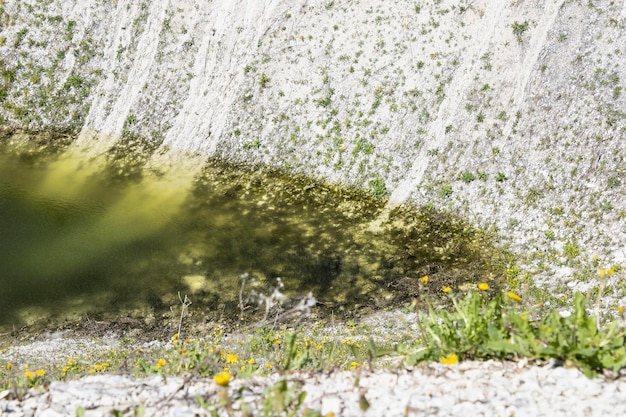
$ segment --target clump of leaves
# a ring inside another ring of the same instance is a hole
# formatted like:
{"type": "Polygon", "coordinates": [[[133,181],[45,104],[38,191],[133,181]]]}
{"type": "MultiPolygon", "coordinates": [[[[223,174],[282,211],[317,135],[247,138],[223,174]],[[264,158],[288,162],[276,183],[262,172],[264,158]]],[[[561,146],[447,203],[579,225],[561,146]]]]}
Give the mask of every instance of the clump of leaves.
{"type": "Polygon", "coordinates": [[[374,196],[379,197],[383,197],[389,194],[389,192],[386,187],[384,180],[378,177],[369,181],[368,185],[371,192],[374,196]]]}
{"type": "Polygon", "coordinates": [[[515,22],[511,24],[511,27],[515,36],[517,37],[518,42],[522,43],[522,37],[525,32],[529,29],[529,22],[527,21],[521,22],[515,21],[515,22]]]}
{"type": "Polygon", "coordinates": [[[400,353],[405,353],[409,364],[449,357],[453,353],[461,359],[498,359],[511,360],[522,357],[541,359],[553,358],[579,367],[589,378],[605,369],[618,370],[626,365],[626,330],[615,321],[602,328],[598,327],[597,320],[586,312],[587,298],[578,292],[574,297],[573,314],[564,316],[554,309],[537,319],[531,318],[531,313],[519,304],[519,296],[513,293],[499,294],[490,299],[483,293],[471,292],[460,300],[452,296],[453,307],[451,311],[435,311],[431,309],[426,313],[420,313],[419,320],[424,345],[412,350],[403,345],[399,347],[400,353]]]}

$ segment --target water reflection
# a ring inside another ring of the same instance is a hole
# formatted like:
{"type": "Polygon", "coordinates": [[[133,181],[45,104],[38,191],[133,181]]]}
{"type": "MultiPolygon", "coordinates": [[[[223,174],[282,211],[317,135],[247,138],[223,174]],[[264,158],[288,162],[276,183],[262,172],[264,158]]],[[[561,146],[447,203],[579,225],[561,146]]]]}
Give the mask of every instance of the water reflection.
{"type": "Polygon", "coordinates": [[[420,290],[418,277],[429,273],[432,289],[462,281],[497,277],[496,252],[487,237],[456,217],[430,210],[395,210],[373,229],[372,223],[382,214],[384,202],[350,189],[343,189],[265,169],[250,169],[211,160],[196,178],[174,173],[164,176],[143,176],[142,180],[113,181],[104,173],[78,169],[82,162],[63,159],[52,164],[27,162],[9,154],[0,157],[0,312],[2,324],[18,323],[36,315],[109,312],[118,313],[146,306],[159,313],[176,303],[178,291],[191,294],[195,308],[210,310],[220,305],[236,304],[240,275],[245,272],[255,277],[258,288],[269,287],[280,276],[291,294],[305,294],[309,291],[327,305],[379,304],[393,300],[405,300],[420,290]]]}

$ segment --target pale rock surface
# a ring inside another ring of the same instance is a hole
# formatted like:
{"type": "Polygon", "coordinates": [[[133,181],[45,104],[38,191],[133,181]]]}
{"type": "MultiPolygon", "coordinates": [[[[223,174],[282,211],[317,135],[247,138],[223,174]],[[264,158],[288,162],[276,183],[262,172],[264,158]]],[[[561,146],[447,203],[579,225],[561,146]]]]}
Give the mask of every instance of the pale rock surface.
{"type": "MultiPolygon", "coordinates": [[[[588,379],[576,369],[489,361],[485,362],[468,362],[455,365],[434,364],[392,371],[340,371],[328,373],[289,373],[287,378],[295,393],[306,392],[306,397],[298,415],[302,415],[305,409],[343,416],[450,416],[454,415],[535,417],[540,416],[616,416],[626,414],[626,382],[623,378],[611,379],[603,377],[588,379]],[[361,395],[367,399],[370,407],[364,412],[359,405],[361,395]]],[[[49,387],[31,390],[20,400],[3,398],[0,402],[0,416],[74,416],[78,407],[83,407],[87,416],[109,416],[114,409],[126,417],[142,411],[147,416],[208,416],[213,408],[221,415],[227,415],[226,410],[219,405],[220,389],[211,379],[170,377],[165,380],[158,376],[140,379],[111,375],[97,375],[67,382],[52,382],[49,387]]],[[[267,401],[267,389],[280,378],[276,375],[268,378],[235,379],[228,389],[235,415],[260,414],[267,401]]]]}

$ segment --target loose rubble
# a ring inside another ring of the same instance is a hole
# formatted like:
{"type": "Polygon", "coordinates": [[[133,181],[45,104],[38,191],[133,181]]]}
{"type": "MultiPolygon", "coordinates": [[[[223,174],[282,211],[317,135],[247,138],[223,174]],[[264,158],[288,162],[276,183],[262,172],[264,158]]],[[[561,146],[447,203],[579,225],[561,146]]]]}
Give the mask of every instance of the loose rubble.
{"type": "MultiPolygon", "coordinates": [[[[614,379],[604,376],[589,380],[579,370],[553,364],[531,365],[526,363],[487,361],[483,362],[466,362],[455,365],[431,364],[412,368],[379,371],[364,370],[286,374],[288,393],[295,399],[303,390],[306,395],[297,415],[315,411],[322,415],[353,416],[603,416],[626,414],[626,379],[616,374],[614,379]]],[[[192,377],[169,377],[165,379],[159,376],[138,379],[117,375],[96,375],[66,382],[52,382],[48,387],[29,390],[17,399],[14,392],[6,391],[0,394],[0,416],[40,416],[45,417],[77,415],[77,408],[82,407],[86,417],[118,415],[127,416],[209,416],[213,409],[219,415],[228,415],[227,407],[220,399],[231,398],[232,415],[262,415],[271,405],[271,387],[282,378],[277,374],[270,377],[241,379],[235,378],[227,388],[220,387],[212,379],[192,377]]]]}

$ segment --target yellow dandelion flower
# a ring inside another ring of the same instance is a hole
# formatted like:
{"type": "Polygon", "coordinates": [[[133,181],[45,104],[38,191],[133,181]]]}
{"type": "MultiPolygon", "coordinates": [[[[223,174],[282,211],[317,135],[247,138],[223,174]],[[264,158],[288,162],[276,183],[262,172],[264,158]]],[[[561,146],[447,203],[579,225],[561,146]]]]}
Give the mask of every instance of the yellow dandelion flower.
{"type": "Polygon", "coordinates": [[[161,358],[157,361],[156,366],[158,368],[160,368],[165,365],[166,362],[164,358],[161,358]]]}
{"type": "Polygon", "coordinates": [[[7,362],[6,367],[9,371],[10,370],[13,368],[13,364],[11,362],[7,362]]]}
{"type": "Polygon", "coordinates": [[[358,362],[354,361],[352,361],[350,365],[350,370],[353,370],[359,367],[361,365],[358,362]]]}
{"type": "Polygon", "coordinates": [[[226,363],[229,364],[235,364],[238,362],[239,358],[236,354],[230,353],[228,353],[226,357],[226,363]]]}
{"type": "Polygon", "coordinates": [[[598,270],[598,275],[602,278],[604,278],[607,274],[607,269],[606,269],[603,268],[598,270]]]}
{"type": "Polygon", "coordinates": [[[265,367],[269,369],[273,367],[273,365],[269,363],[267,363],[266,362],[265,367]]]}
{"type": "Polygon", "coordinates": [[[179,335],[178,333],[175,333],[172,338],[172,342],[174,346],[177,346],[178,345],[179,335]]]}
{"type": "Polygon", "coordinates": [[[442,363],[448,365],[453,365],[458,363],[458,357],[456,354],[452,353],[445,357],[440,357],[439,360],[442,363]]]}
{"type": "Polygon", "coordinates": [[[35,371],[35,375],[39,377],[41,377],[45,376],[46,373],[45,370],[41,369],[39,369],[35,371]]]}
{"type": "Polygon", "coordinates": [[[517,293],[511,292],[510,291],[506,293],[507,297],[518,302],[521,302],[522,300],[522,299],[519,295],[515,294],[517,293]]]}
{"type": "Polygon", "coordinates": [[[482,291],[485,291],[489,289],[490,288],[488,284],[483,282],[482,282],[478,284],[478,289],[482,291]]]}
{"type": "Polygon", "coordinates": [[[429,279],[430,278],[426,275],[422,277],[421,276],[420,280],[423,285],[426,285],[428,283],[429,279]]]}
{"type": "Polygon", "coordinates": [[[229,385],[231,378],[231,376],[229,372],[222,372],[214,376],[214,381],[219,385],[225,387],[229,385]]]}
{"type": "Polygon", "coordinates": [[[607,274],[608,276],[612,276],[616,271],[617,270],[616,267],[612,267],[607,270],[607,274]]]}
{"type": "Polygon", "coordinates": [[[618,306],[617,309],[618,314],[620,315],[624,315],[625,308],[622,306],[618,306]]]}
{"type": "Polygon", "coordinates": [[[451,292],[451,288],[448,286],[444,287],[443,286],[442,291],[447,294],[451,292]]]}
{"type": "Polygon", "coordinates": [[[24,377],[28,379],[31,379],[35,377],[35,372],[30,371],[26,371],[24,374],[24,377]]]}
{"type": "Polygon", "coordinates": [[[254,365],[256,362],[254,358],[249,359],[247,362],[249,365],[254,365]]]}

